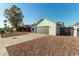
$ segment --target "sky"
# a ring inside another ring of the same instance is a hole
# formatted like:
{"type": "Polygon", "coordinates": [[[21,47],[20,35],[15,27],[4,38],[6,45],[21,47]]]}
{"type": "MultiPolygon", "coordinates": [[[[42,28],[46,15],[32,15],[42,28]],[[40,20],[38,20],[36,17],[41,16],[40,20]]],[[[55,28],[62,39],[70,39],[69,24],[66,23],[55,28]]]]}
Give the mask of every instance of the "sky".
{"type": "MultiPolygon", "coordinates": [[[[42,18],[44,18],[52,22],[56,22],[60,21],[65,23],[66,26],[76,24],[74,23],[79,22],[79,4],[75,3],[76,4],[70,3],[15,3],[16,6],[20,8],[21,8],[22,12],[24,16],[24,17],[23,21],[26,26],[26,24],[30,24],[30,25],[37,22],[38,21],[42,18]]],[[[11,4],[7,3],[0,3],[0,28],[4,27],[4,20],[8,20],[4,17],[4,13],[5,9],[8,9],[13,5],[15,4],[9,3],[11,4]]],[[[9,21],[8,24],[9,25],[10,25],[9,21]]]]}

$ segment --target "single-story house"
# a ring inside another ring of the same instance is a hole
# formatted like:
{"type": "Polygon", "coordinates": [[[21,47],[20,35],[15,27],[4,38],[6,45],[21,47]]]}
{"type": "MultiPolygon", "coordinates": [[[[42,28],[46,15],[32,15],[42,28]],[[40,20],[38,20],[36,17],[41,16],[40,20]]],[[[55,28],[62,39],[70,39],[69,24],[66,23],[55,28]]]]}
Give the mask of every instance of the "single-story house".
{"type": "Polygon", "coordinates": [[[36,23],[33,24],[31,28],[31,31],[35,33],[47,34],[52,35],[60,35],[60,27],[64,27],[64,23],[60,22],[55,23],[55,22],[48,21],[47,19],[42,19],[36,23]]]}
{"type": "Polygon", "coordinates": [[[77,23],[73,26],[71,26],[65,27],[63,22],[55,22],[57,23],[49,21],[46,19],[42,19],[36,23],[34,23],[31,27],[31,32],[44,34],[53,35],[59,35],[72,36],[79,36],[79,23],[77,23]]]}

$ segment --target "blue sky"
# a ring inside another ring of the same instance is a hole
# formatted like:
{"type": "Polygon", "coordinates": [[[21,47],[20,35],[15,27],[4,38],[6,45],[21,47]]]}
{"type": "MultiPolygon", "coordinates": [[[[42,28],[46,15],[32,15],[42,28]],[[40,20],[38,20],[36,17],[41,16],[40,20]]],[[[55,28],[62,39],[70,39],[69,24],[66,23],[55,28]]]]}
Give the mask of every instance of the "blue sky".
{"type": "MultiPolygon", "coordinates": [[[[79,22],[79,4],[74,4],[60,3],[18,3],[14,5],[18,6],[17,7],[21,8],[22,12],[23,12],[24,18],[23,20],[24,24],[33,24],[33,23],[38,21],[42,18],[45,18],[49,20],[49,21],[56,22],[60,21],[64,22],[66,26],[69,25],[71,25],[77,22],[79,22]]],[[[4,14],[4,10],[7,8],[9,8],[14,4],[3,3],[1,4],[0,5],[0,27],[4,27],[4,25],[3,20],[7,20],[6,19],[3,14],[4,14]]]]}

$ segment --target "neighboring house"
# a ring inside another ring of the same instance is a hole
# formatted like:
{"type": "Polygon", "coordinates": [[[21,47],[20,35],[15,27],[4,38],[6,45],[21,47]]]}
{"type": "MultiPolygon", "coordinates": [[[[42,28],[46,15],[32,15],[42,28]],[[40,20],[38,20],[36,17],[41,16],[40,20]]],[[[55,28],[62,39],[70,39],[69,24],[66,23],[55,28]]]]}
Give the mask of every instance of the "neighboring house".
{"type": "Polygon", "coordinates": [[[32,25],[31,30],[32,32],[37,33],[45,34],[54,35],[60,35],[60,27],[65,26],[61,24],[63,23],[58,22],[60,23],[58,23],[52,22],[45,19],[42,19],[36,23],[32,25]]]}
{"type": "Polygon", "coordinates": [[[25,25],[23,26],[17,26],[17,31],[29,32],[31,32],[31,26],[29,25],[25,25]]]}
{"type": "Polygon", "coordinates": [[[74,30],[74,34],[72,35],[76,36],[79,36],[79,23],[77,23],[73,26],[74,30]]]}
{"type": "Polygon", "coordinates": [[[73,35],[73,28],[71,27],[61,27],[60,30],[60,35],[71,36],[73,35]]]}
{"type": "Polygon", "coordinates": [[[24,25],[23,28],[23,30],[27,32],[31,32],[31,26],[29,25],[24,25]]]}

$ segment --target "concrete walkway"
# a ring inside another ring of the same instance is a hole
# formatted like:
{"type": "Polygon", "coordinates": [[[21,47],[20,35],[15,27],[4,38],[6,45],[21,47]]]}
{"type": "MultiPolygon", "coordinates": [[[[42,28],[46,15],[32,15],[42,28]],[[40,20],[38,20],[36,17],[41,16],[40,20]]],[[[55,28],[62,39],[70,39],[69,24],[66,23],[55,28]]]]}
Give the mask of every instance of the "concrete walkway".
{"type": "Polygon", "coordinates": [[[8,51],[7,53],[6,47],[20,43],[21,43],[31,40],[36,39],[47,35],[43,34],[38,34],[30,33],[26,35],[14,36],[15,37],[2,38],[0,36],[0,56],[8,56],[8,51]]]}
{"type": "Polygon", "coordinates": [[[0,38],[0,56],[8,56],[8,53],[6,49],[3,41],[1,37],[0,38]]]}

